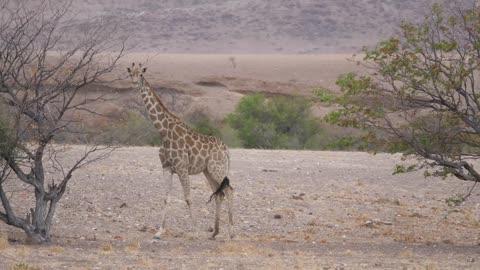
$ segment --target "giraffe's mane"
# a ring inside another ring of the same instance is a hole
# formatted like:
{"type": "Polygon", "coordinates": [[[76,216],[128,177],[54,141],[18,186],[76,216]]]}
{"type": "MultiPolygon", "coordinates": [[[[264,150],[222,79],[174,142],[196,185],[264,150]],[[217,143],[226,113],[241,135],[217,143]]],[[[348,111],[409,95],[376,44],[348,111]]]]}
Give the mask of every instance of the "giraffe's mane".
{"type": "Polygon", "coordinates": [[[167,109],[161,100],[158,96],[153,90],[153,89],[148,82],[147,82],[145,78],[144,81],[145,86],[149,88],[154,98],[157,102],[162,108],[163,110],[175,119],[181,121],[181,119],[176,115],[167,109]]]}
{"type": "MultiPolygon", "coordinates": [[[[144,83],[150,90],[154,98],[157,102],[162,108],[165,112],[171,116],[176,120],[176,124],[178,124],[189,130],[194,132],[191,127],[184,122],[183,122],[181,118],[176,115],[166,108],[165,106],[158,95],[153,91],[153,89],[148,82],[144,79],[144,83]]],[[[199,134],[202,135],[204,134],[199,134]]]]}

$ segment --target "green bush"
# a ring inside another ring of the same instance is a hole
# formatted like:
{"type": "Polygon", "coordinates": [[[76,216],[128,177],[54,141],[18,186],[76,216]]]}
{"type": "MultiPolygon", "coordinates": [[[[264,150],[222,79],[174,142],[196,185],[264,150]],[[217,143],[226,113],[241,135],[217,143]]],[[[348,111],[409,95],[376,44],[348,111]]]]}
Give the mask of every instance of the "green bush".
{"type": "Polygon", "coordinates": [[[199,110],[197,110],[187,115],[186,120],[193,131],[194,131],[201,134],[212,136],[214,136],[218,138],[222,138],[222,134],[221,132],[204,112],[199,110]]]}
{"type": "Polygon", "coordinates": [[[150,146],[160,145],[161,141],[160,136],[150,120],[135,112],[128,112],[124,118],[106,129],[102,134],[98,136],[98,143],[107,144],[137,145],[152,145],[150,146]]]}
{"type": "Polygon", "coordinates": [[[229,125],[238,132],[238,136],[244,147],[248,148],[289,149],[303,149],[312,144],[312,140],[321,129],[320,121],[311,114],[310,107],[310,102],[302,98],[280,97],[266,98],[262,93],[244,97],[243,96],[234,113],[227,115],[226,120],[229,125]]]}
{"type": "MultiPolygon", "coordinates": [[[[161,139],[159,133],[150,120],[135,112],[127,112],[125,117],[107,127],[97,138],[97,142],[104,144],[138,145],[146,145],[157,146],[161,144],[161,139]]],[[[222,138],[222,133],[208,117],[206,114],[200,111],[195,111],[195,112],[186,117],[189,127],[194,131],[206,135],[222,138]]]]}

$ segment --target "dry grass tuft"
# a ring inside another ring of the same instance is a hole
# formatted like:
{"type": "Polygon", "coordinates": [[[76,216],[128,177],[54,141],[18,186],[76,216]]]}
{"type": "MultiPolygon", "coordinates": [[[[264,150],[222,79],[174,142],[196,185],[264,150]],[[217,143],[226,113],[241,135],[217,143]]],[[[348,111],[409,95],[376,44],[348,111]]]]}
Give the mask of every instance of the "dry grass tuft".
{"type": "Polygon", "coordinates": [[[438,267],[439,266],[433,263],[427,263],[429,264],[425,265],[425,269],[428,270],[432,270],[441,269],[438,267]]]}
{"type": "Polygon", "coordinates": [[[26,246],[21,246],[23,247],[17,248],[15,250],[15,254],[18,256],[22,257],[26,257],[31,253],[31,249],[30,248],[26,246]]]}
{"type": "Polygon", "coordinates": [[[101,245],[100,254],[103,255],[108,255],[112,253],[113,251],[113,247],[111,243],[107,243],[102,246],[101,245]]]}
{"type": "Polygon", "coordinates": [[[473,213],[472,209],[468,209],[470,210],[466,210],[464,214],[464,218],[466,222],[464,222],[466,228],[467,227],[480,228],[480,218],[474,213],[473,213]]]}
{"type": "Polygon", "coordinates": [[[230,241],[223,244],[224,245],[218,247],[217,251],[223,253],[234,253],[251,254],[255,254],[262,253],[265,251],[260,249],[256,246],[248,243],[242,242],[230,241]]]}
{"type": "Polygon", "coordinates": [[[135,240],[131,242],[127,245],[126,250],[128,252],[134,253],[138,253],[138,252],[140,248],[141,244],[140,240],[135,240]]]}
{"type": "Polygon", "coordinates": [[[10,244],[9,243],[7,234],[3,233],[1,234],[0,235],[0,250],[4,250],[10,247],[10,244]]]}
{"type": "Polygon", "coordinates": [[[32,266],[28,264],[24,263],[20,263],[13,265],[11,269],[14,270],[41,270],[41,268],[40,267],[32,266]]]}
{"type": "Polygon", "coordinates": [[[354,220],[358,223],[365,224],[365,222],[373,220],[372,219],[372,217],[368,215],[364,214],[359,214],[354,217],[354,220]]]}
{"type": "Polygon", "coordinates": [[[53,246],[48,249],[48,250],[53,253],[62,253],[66,250],[63,247],[59,246],[53,246]]]}
{"type": "Polygon", "coordinates": [[[405,250],[399,254],[401,255],[399,256],[406,258],[412,258],[414,255],[413,251],[411,249],[407,249],[405,250]]]}
{"type": "Polygon", "coordinates": [[[399,200],[397,199],[392,199],[394,200],[387,198],[380,198],[376,200],[375,199],[374,203],[381,204],[388,204],[392,205],[401,206],[401,204],[399,200]]]}
{"type": "Polygon", "coordinates": [[[395,240],[402,243],[408,243],[410,244],[420,242],[418,241],[422,239],[419,236],[413,233],[408,233],[399,233],[398,234],[394,236],[394,240],[395,240]]]}

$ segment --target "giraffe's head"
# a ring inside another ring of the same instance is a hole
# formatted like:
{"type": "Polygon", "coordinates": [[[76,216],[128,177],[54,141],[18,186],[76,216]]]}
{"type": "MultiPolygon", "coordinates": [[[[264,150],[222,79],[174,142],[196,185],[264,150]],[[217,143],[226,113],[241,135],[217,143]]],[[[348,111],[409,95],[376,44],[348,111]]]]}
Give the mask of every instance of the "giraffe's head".
{"type": "Polygon", "coordinates": [[[144,82],[144,78],[143,75],[146,71],[146,68],[142,68],[142,66],[140,63],[137,67],[133,62],[131,67],[127,68],[127,70],[132,81],[133,87],[142,86],[144,82]]]}

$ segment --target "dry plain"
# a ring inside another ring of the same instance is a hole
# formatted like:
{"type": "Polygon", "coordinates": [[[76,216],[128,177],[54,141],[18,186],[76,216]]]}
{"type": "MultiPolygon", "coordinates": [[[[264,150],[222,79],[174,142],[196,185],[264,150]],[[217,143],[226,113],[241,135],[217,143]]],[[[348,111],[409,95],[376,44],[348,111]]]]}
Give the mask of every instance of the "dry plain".
{"type": "MultiPolygon", "coordinates": [[[[213,221],[213,205],[205,204],[210,193],[203,176],[192,176],[194,209],[199,223],[199,235],[194,237],[179,182],[175,178],[173,197],[167,221],[168,234],[161,241],[151,241],[158,225],[164,193],[164,178],[155,147],[125,147],[117,150],[108,158],[77,171],[56,213],[52,243],[39,246],[29,244],[22,232],[0,224],[0,239],[10,238],[9,243],[0,240],[0,269],[11,269],[22,264],[47,269],[480,269],[480,194],[477,188],[466,202],[454,208],[447,205],[446,200],[467,192],[471,184],[453,179],[424,178],[421,172],[392,176],[394,165],[400,161],[400,156],[349,152],[279,151],[233,149],[231,178],[235,189],[235,240],[228,240],[224,230],[215,242],[208,239],[213,221]]],[[[311,96],[311,89],[318,87],[333,87],[338,74],[359,68],[345,60],[351,55],[157,55],[136,53],[128,55],[115,75],[123,78],[112,85],[116,100],[111,105],[103,104],[96,108],[99,112],[115,106],[122,109],[129,100],[140,99],[125,77],[125,68],[132,62],[143,62],[148,69],[146,77],[159,93],[165,88],[171,88],[190,98],[189,106],[199,106],[209,111],[212,116],[221,118],[233,109],[244,93],[263,92],[270,95],[311,96]]],[[[16,204],[25,211],[32,199],[27,189],[11,181],[7,185],[16,204]]],[[[84,151],[82,146],[74,146],[61,157],[67,164],[84,151]]],[[[320,112],[330,108],[319,107],[320,112]]]]}
{"type": "MultiPolygon", "coordinates": [[[[231,178],[235,189],[235,239],[229,240],[224,229],[215,241],[208,240],[213,220],[213,205],[206,203],[210,192],[203,177],[199,175],[192,177],[194,209],[198,222],[199,233],[195,238],[179,182],[175,179],[165,238],[157,241],[151,239],[158,225],[164,191],[164,176],[157,157],[157,149],[153,147],[125,147],[115,151],[109,158],[79,170],[63,199],[54,221],[53,238],[50,244],[39,246],[28,244],[20,231],[1,225],[0,229],[11,241],[0,250],[0,269],[9,269],[22,263],[42,269],[480,269],[479,223],[480,197],[477,190],[463,205],[452,208],[444,201],[459,193],[465,193],[471,184],[452,179],[426,179],[419,173],[392,175],[393,167],[400,159],[400,155],[358,153],[354,152],[283,151],[233,149],[231,178]]],[[[12,184],[8,186],[19,206],[32,199],[24,187],[12,184]]],[[[74,146],[64,154],[63,160],[69,163],[84,150],[83,146],[74,146]]]]}

